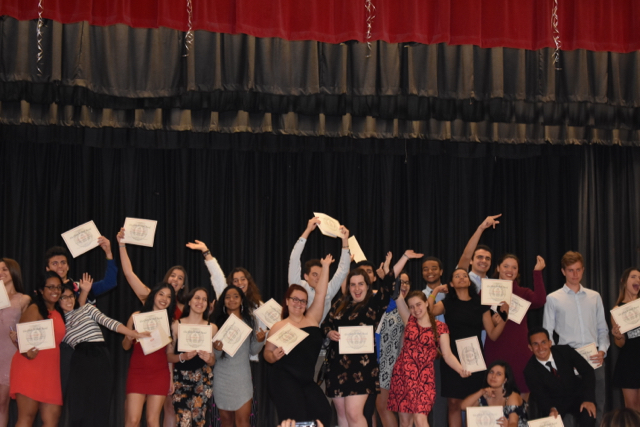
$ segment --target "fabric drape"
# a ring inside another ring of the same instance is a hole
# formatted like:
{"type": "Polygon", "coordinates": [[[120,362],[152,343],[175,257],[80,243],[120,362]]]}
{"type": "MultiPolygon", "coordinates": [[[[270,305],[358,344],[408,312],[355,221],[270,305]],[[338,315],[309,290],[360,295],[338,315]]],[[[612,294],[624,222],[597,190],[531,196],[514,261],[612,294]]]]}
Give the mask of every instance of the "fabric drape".
{"type": "MultiPolygon", "coordinates": [[[[519,0],[373,0],[373,19],[370,40],[367,33],[367,13],[364,0],[271,0],[267,1],[235,0],[199,1],[193,2],[192,29],[231,34],[241,33],[259,37],[276,37],[289,40],[314,40],[330,43],[338,43],[353,40],[361,42],[382,40],[390,43],[415,42],[426,44],[445,43],[455,45],[475,45],[487,48],[503,46],[524,49],[536,50],[545,47],[555,47],[551,19],[554,1],[519,0]]],[[[640,49],[640,30],[634,21],[640,12],[640,5],[634,0],[565,0],[557,2],[558,25],[563,50],[585,49],[599,51],[631,52],[640,49]]],[[[106,0],[43,0],[43,17],[64,23],[83,21],[100,26],[123,24],[133,27],[152,28],[164,27],[188,31],[187,1],[157,0],[131,0],[115,2],[106,0]]],[[[0,15],[7,15],[22,20],[38,19],[38,1],[4,0],[0,5],[0,15]]]]}

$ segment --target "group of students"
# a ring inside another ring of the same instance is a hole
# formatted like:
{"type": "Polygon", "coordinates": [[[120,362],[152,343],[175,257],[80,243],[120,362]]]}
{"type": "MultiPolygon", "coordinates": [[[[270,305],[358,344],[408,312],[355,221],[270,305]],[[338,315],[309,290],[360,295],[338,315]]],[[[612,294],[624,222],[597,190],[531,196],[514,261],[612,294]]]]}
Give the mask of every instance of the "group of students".
{"type": "MultiPolygon", "coordinates": [[[[0,312],[0,427],[7,425],[9,397],[17,399],[19,426],[30,426],[39,410],[44,426],[56,426],[62,415],[73,426],[108,425],[113,375],[110,358],[98,324],[124,335],[122,349],[132,352],[126,384],[125,426],[139,425],[146,404],[146,425],[159,426],[163,411],[166,425],[204,426],[214,399],[222,426],[249,426],[254,392],[251,363],[261,350],[268,365],[268,393],[280,420],[317,420],[325,426],[331,425],[330,399],[335,406],[340,427],[370,426],[376,407],[384,427],[409,426],[429,426],[427,418],[436,399],[447,398],[447,425],[458,427],[463,425],[463,411],[470,406],[503,406],[505,415],[497,421],[500,426],[527,426],[529,399],[537,401],[539,416],[555,415],[577,420],[578,425],[594,425],[604,406],[604,368],[594,369],[574,350],[594,342],[599,352],[591,361],[602,366],[610,343],[601,295],[580,285],[585,264],[579,253],[569,252],[561,259],[566,286],[547,296],[541,274],[546,262],[539,256],[533,272],[533,289],[521,286],[519,258],[506,253],[496,265],[495,277],[513,282],[513,294],[531,302],[531,309],[544,307],[543,328],[528,329],[526,314],[520,323],[508,320],[509,305],[505,302],[494,311],[480,303],[481,280],[487,277],[492,264],[492,250],[478,243],[484,231],[499,224],[499,215],[487,217],[472,235],[448,283],[442,284],[442,261],[407,249],[392,268],[390,252],[378,270],[366,260],[352,270],[348,241],[349,231],[341,226],[342,251],[334,277],[328,277],[333,256],[300,262],[307,239],[321,221],[313,217],[292,250],[289,265],[289,286],[282,301],[282,320],[269,329],[252,314],[262,303],[258,287],[246,268],[236,268],[226,277],[204,242],[187,243],[188,248],[202,252],[216,298],[214,305],[207,288],[189,289],[185,268],[172,266],[158,285],[148,288],[135,273],[124,242],[124,228],[117,235],[122,270],[126,279],[142,303],[141,313],[165,309],[171,325],[172,340],[164,349],[145,355],[138,341],[150,333],[135,331],[132,316],[125,325],[102,314],[94,305],[96,296],[116,286],[117,269],[107,238],[98,240],[108,259],[105,279],[94,283],[87,273],[77,283],[70,278],[66,249],[55,246],[45,254],[45,278],[37,284],[33,298],[24,295],[19,264],[9,258],[0,259],[0,274],[12,304],[0,312]],[[179,324],[211,325],[212,337],[232,313],[254,330],[233,357],[226,354],[221,341],[212,342],[212,352],[178,352],[179,324]],[[17,352],[15,324],[49,318],[54,320],[56,350],[17,352]],[[339,354],[340,327],[371,326],[376,332],[376,353],[339,354]],[[488,371],[469,373],[461,364],[455,340],[476,336],[482,345],[488,371]],[[265,339],[290,324],[309,334],[289,353],[265,339]],[[404,268],[411,259],[422,259],[422,275],[427,287],[421,291],[411,290],[411,281],[404,268]],[[551,339],[554,332],[560,336],[556,346],[551,339]]],[[[612,382],[622,388],[626,406],[640,411],[640,374],[633,364],[640,354],[640,329],[621,334],[612,318],[612,333],[621,351],[612,382]]],[[[636,300],[640,291],[640,269],[629,268],[622,275],[617,306],[636,300]]]]}

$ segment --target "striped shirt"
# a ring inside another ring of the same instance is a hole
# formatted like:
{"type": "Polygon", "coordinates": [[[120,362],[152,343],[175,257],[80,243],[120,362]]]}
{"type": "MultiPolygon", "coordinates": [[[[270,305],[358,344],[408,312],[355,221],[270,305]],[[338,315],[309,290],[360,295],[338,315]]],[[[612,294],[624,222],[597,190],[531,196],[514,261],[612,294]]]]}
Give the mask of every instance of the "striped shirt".
{"type": "Polygon", "coordinates": [[[84,342],[105,342],[100,328],[98,324],[100,324],[111,330],[116,331],[121,322],[117,321],[106,316],[91,304],[87,304],[75,310],[65,314],[66,322],[66,334],[63,341],[72,347],[84,342]]]}

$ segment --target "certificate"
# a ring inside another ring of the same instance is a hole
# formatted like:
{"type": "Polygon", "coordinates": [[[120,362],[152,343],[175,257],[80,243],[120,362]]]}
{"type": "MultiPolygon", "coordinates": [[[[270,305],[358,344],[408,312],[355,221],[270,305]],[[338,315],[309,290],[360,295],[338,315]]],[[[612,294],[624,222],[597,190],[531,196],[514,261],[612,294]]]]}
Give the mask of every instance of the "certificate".
{"type": "Polygon", "coordinates": [[[235,315],[231,314],[213,338],[213,341],[221,341],[223,345],[222,350],[226,352],[229,356],[233,357],[242,344],[253,331],[246,323],[235,315]]]}
{"type": "Polygon", "coordinates": [[[212,329],[211,325],[197,325],[180,323],[178,326],[178,352],[188,352],[196,350],[200,350],[212,353],[212,329]]]}
{"type": "Polygon", "coordinates": [[[521,323],[531,304],[532,303],[514,294],[511,294],[511,302],[509,305],[509,310],[508,319],[518,324],[521,323]]]}
{"type": "Polygon", "coordinates": [[[1,279],[0,282],[0,309],[4,309],[5,308],[10,307],[11,303],[10,304],[10,299],[7,292],[3,281],[1,279]]]}
{"type": "Polygon", "coordinates": [[[367,259],[362,250],[355,236],[351,236],[350,238],[349,236],[348,243],[349,249],[351,253],[354,257],[354,261],[357,263],[363,261],[367,259]]]}
{"type": "Polygon", "coordinates": [[[620,333],[625,333],[640,326],[640,299],[636,299],[636,300],[611,310],[611,314],[618,325],[620,329],[620,333]]]}
{"type": "Polygon", "coordinates": [[[290,351],[309,335],[305,332],[289,323],[288,323],[280,329],[274,334],[270,333],[267,340],[277,347],[282,347],[286,355],[289,354],[290,351]]]}
{"type": "Polygon", "coordinates": [[[508,280],[490,279],[482,279],[481,286],[481,305],[498,305],[503,301],[511,305],[512,285],[512,281],[508,280]]]}
{"type": "Polygon", "coordinates": [[[464,370],[466,370],[472,373],[483,371],[487,369],[479,342],[476,336],[455,340],[458,354],[459,360],[464,370]]]}
{"type": "Polygon", "coordinates": [[[595,343],[591,343],[575,350],[595,369],[596,369],[602,366],[591,361],[590,358],[593,355],[597,355],[598,351],[595,343]]]}
{"type": "Polygon", "coordinates": [[[272,298],[253,311],[256,317],[270,329],[271,329],[273,325],[281,320],[282,307],[272,298]]]}
{"type": "Polygon", "coordinates": [[[124,237],[121,241],[122,243],[126,243],[143,246],[153,247],[155,234],[157,225],[157,220],[151,220],[126,217],[124,224],[124,237]]]}
{"type": "Polygon", "coordinates": [[[44,320],[22,323],[18,323],[16,326],[19,348],[19,353],[25,353],[34,347],[39,350],[43,350],[56,348],[55,339],[53,319],[46,319],[44,320]]]}
{"type": "Polygon", "coordinates": [[[139,340],[144,354],[147,355],[156,351],[164,347],[171,342],[171,338],[168,318],[166,310],[159,310],[143,313],[137,313],[132,315],[134,327],[138,332],[151,332],[151,337],[147,338],[143,338],[139,340]]]}
{"type": "Polygon", "coordinates": [[[467,413],[467,427],[479,427],[500,426],[497,422],[498,419],[504,416],[503,410],[503,406],[489,406],[485,407],[468,407],[466,411],[467,413]]]}
{"type": "Polygon", "coordinates": [[[359,354],[374,353],[374,341],[373,326],[369,325],[367,326],[361,326],[339,327],[338,331],[340,335],[339,346],[339,354],[359,354]]]}
{"type": "Polygon", "coordinates": [[[532,420],[528,420],[528,427],[564,427],[562,420],[562,416],[558,416],[557,418],[553,417],[549,417],[532,420]]]}
{"type": "Polygon", "coordinates": [[[75,258],[98,246],[98,239],[101,235],[93,221],[92,220],[61,234],[72,256],[75,258]]]}
{"type": "Polygon", "coordinates": [[[321,221],[318,225],[318,227],[322,233],[327,236],[335,238],[341,236],[340,227],[340,223],[333,218],[327,215],[322,213],[318,213],[314,212],[314,216],[319,218],[321,221]]]}

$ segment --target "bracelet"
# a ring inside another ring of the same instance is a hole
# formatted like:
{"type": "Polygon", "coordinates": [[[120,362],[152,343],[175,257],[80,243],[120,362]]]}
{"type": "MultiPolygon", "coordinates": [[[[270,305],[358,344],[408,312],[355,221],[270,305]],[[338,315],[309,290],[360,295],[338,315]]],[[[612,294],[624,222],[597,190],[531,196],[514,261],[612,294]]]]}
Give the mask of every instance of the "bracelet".
{"type": "Polygon", "coordinates": [[[208,255],[212,254],[211,253],[210,250],[208,250],[202,253],[202,254],[205,259],[208,255]]]}
{"type": "Polygon", "coordinates": [[[349,249],[349,246],[342,246],[342,249],[349,249]]]}
{"type": "Polygon", "coordinates": [[[403,257],[406,257],[408,259],[410,258],[405,254],[407,253],[403,253],[403,257]]]}
{"type": "Polygon", "coordinates": [[[179,354],[179,359],[180,363],[184,363],[185,361],[186,360],[182,360],[182,353],[179,354]]]}
{"type": "Polygon", "coordinates": [[[117,246],[122,247],[120,248],[127,246],[124,244],[120,244],[117,246]]]}
{"type": "Polygon", "coordinates": [[[435,301],[436,297],[434,294],[431,294],[430,293],[429,298],[433,298],[435,301]]]}

